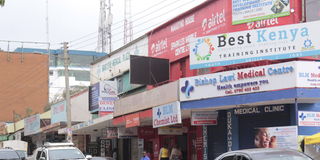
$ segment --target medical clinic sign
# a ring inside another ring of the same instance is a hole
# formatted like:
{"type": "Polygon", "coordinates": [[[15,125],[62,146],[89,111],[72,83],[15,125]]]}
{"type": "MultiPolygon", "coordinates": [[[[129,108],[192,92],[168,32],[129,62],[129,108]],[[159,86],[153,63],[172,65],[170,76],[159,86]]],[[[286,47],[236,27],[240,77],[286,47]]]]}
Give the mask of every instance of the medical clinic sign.
{"type": "Polygon", "coordinates": [[[157,128],[159,127],[166,126],[170,125],[177,124],[181,123],[181,116],[180,103],[178,102],[174,102],[172,103],[156,107],[153,108],[153,128],[157,128]]]}
{"type": "Polygon", "coordinates": [[[319,62],[311,62],[295,61],[293,62],[289,62],[250,68],[232,71],[223,72],[180,79],[180,101],[195,100],[205,98],[219,97],[231,95],[235,95],[275,90],[293,88],[297,87],[302,88],[320,88],[320,75],[319,62]]]}
{"type": "Polygon", "coordinates": [[[190,69],[208,68],[209,67],[229,65],[234,64],[269,59],[267,60],[283,59],[308,56],[319,55],[320,39],[318,35],[320,25],[320,21],[314,21],[316,22],[303,23],[263,29],[251,30],[239,32],[228,33],[211,36],[195,38],[190,43],[190,69]]]}

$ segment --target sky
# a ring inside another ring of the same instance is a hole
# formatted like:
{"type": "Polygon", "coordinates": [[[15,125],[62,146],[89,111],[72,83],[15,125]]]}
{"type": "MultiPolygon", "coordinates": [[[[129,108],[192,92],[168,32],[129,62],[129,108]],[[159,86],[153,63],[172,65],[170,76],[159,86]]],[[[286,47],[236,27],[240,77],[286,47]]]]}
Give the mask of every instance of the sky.
{"type": "MultiPolygon", "coordinates": [[[[48,44],[34,43],[22,43],[19,41],[28,42],[50,42],[50,49],[58,49],[62,47],[62,42],[69,42],[69,49],[82,50],[88,50],[95,51],[97,46],[100,4],[100,0],[10,0],[6,0],[5,6],[0,8],[0,48],[5,51],[9,50],[11,51],[18,47],[48,48],[48,44]],[[49,31],[47,35],[47,23],[46,19],[48,12],[49,31]],[[47,9],[47,1],[48,1],[48,10],[47,9]],[[9,44],[7,41],[11,41],[9,44]]],[[[205,1],[206,0],[131,0],[131,19],[133,26],[133,39],[137,38],[159,25],[205,1]]],[[[111,0],[112,6],[111,11],[113,16],[112,33],[112,49],[115,50],[123,45],[124,4],[124,0],[111,0]]]]}

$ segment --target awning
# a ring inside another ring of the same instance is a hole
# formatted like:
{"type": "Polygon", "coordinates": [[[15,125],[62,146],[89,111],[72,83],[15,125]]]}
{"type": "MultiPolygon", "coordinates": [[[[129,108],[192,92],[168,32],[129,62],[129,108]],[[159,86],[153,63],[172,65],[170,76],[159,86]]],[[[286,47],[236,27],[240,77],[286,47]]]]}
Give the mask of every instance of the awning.
{"type": "Polygon", "coordinates": [[[149,110],[146,110],[138,112],[125,115],[117,117],[113,119],[113,125],[116,126],[120,127],[121,126],[127,126],[134,127],[139,126],[152,125],[152,109],[147,109],[149,110]],[[132,122],[135,117],[138,119],[139,123],[133,122],[132,122]],[[134,123],[137,125],[131,125],[133,124],[128,125],[128,122],[134,123]]]}
{"type": "MultiPolygon", "coordinates": [[[[108,115],[91,120],[81,123],[77,124],[72,126],[72,130],[73,134],[85,135],[86,134],[93,134],[99,131],[100,131],[105,128],[109,127],[113,127],[112,120],[114,115],[110,114],[108,115]]],[[[67,133],[67,129],[65,128],[63,128],[58,130],[58,134],[65,134],[67,133]]]]}
{"type": "Polygon", "coordinates": [[[56,122],[58,123],[51,124],[41,128],[42,132],[45,133],[58,131],[60,129],[65,127],[66,125],[66,123],[64,122],[56,122]]]}
{"type": "Polygon", "coordinates": [[[305,142],[306,146],[308,144],[315,144],[320,143],[320,133],[315,134],[310,136],[305,137],[305,142]]]}

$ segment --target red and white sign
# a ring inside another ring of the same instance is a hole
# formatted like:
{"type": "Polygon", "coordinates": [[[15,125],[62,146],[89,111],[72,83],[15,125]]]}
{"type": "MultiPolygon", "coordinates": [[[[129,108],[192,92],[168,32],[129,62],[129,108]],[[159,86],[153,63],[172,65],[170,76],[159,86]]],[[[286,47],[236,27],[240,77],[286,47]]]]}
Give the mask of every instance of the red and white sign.
{"type": "Polygon", "coordinates": [[[111,128],[106,128],[102,130],[102,138],[109,139],[118,138],[118,129],[115,127],[109,127],[111,128]]]}
{"type": "Polygon", "coordinates": [[[320,112],[303,111],[298,111],[299,126],[315,126],[319,127],[320,125],[320,112]]]}
{"type": "Polygon", "coordinates": [[[140,126],[139,113],[135,113],[133,114],[132,114],[125,116],[126,122],[126,128],[134,127],[139,126],[140,126]]]}
{"type": "Polygon", "coordinates": [[[181,115],[180,106],[180,102],[174,102],[172,103],[156,107],[153,108],[153,128],[159,128],[157,127],[167,126],[175,124],[180,124],[181,122],[181,115]]]}
{"type": "Polygon", "coordinates": [[[301,4],[297,3],[291,3],[291,8],[295,10],[295,14],[292,14],[289,16],[251,22],[246,24],[232,25],[232,4],[232,0],[215,0],[217,1],[205,2],[207,4],[197,10],[190,12],[159,28],[153,31],[149,34],[148,41],[148,52],[150,57],[165,58],[170,59],[170,62],[175,61],[181,58],[188,56],[190,52],[189,46],[189,42],[192,38],[205,36],[223,33],[241,31],[250,29],[254,29],[288,24],[299,23],[300,19],[299,14],[301,11],[301,4]]]}
{"type": "Polygon", "coordinates": [[[218,112],[212,111],[199,111],[195,112],[192,112],[191,123],[191,125],[217,125],[217,122],[218,112]]]}

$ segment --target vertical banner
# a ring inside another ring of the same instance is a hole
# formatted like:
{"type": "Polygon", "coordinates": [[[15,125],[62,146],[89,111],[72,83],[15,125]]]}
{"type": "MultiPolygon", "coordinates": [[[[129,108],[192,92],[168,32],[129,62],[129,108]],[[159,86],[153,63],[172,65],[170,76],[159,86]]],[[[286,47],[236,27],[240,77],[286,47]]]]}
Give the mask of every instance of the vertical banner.
{"type": "Polygon", "coordinates": [[[207,126],[203,126],[203,160],[208,160],[208,135],[207,126]]]}
{"type": "Polygon", "coordinates": [[[100,82],[99,101],[99,111],[102,112],[113,112],[114,110],[114,101],[118,99],[117,94],[118,94],[117,89],[117,82],[115,81],[102,81],[100,82]]]}
{"type": "Polygon", "coordinates": [[[114,109],[114,101],[118,99],[117,94],[118,96],[117,83],[116,81],[102,81],[100,82],[95,84],[89,87],[89,109],[90,111],[94,111],[98,110],[100,116],[103,116],[107,114],[113,113],[114,109]]]}
{"type": "Polygon", "coordinates": [[[52,124],[60,122],[66,122],[67,120],[66,105],[66,101],[61,101],[63,102],[60,102],[51,106],[51,124],[52,124]]]}
{"type": "Polygon", "coordinates": [[[89,87],[89,110],[92,111],[97,110],[99,107],[99,92],[100,88],[98,87],[100,87],[99,83],[96,83],[89,87]]]}

